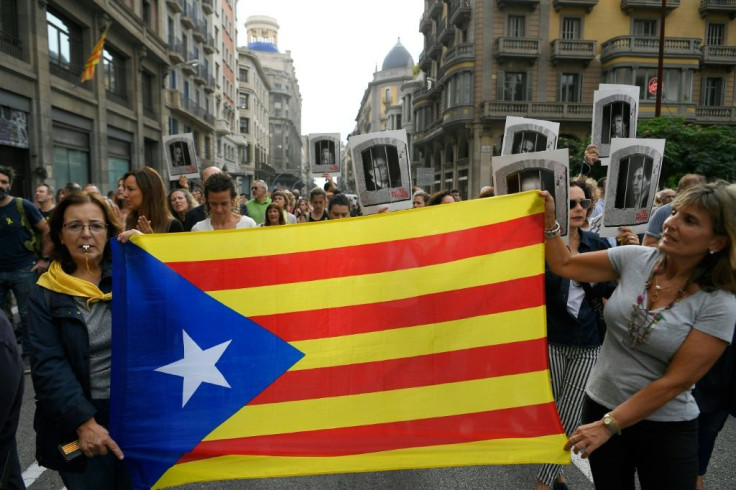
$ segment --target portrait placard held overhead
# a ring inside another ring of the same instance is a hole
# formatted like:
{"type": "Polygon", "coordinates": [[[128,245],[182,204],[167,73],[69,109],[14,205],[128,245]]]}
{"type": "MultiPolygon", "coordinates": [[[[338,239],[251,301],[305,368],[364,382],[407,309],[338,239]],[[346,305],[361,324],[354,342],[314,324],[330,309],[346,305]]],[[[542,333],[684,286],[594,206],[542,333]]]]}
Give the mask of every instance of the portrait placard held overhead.
{"type": "Polygon", "coordinates": [[[405,130],[398,131],[389,131],[353,136],[349,141],[355,179],[361,206],[365,214],[370,214],[385,206],[390,210],[407,209],[411,208],[411,177],[405,130]]]}
{"type": "Polygon", "coordinates": [[[340,176],[340,133],[320,133],[318,134],[309,134],[308,138],[309,144],[309,153],[310,171],[313,176],[321,176],[326,173],[328,173],[335,177],[340,176]]]}
{"type": "Polygon", "coordinates": [[[199,171],[197,158],[194,143],[193,133],[180,134],[167,136],[163,137],[164,149],[164,160],[166,164],[169,175],[169,180],[177,180],[181,175],[191,178],[195,178],[199,177],[199,171]]]}
{"type": "Polygon", "coordinates": [[[507,116],[501,155],[506,155],[547,151],[556,149],[557,142],[559,131],[559,123],[550,121],[507,116]]]}
{"type": "Polygon", "coordinates": [[[592,141],[598,148],[600,158],[609,157],[611,143],[614,138],[635,138],[638,114],[639,94],[639,87],[630,85],[599,84],[599,90],[594,91],[594,99],[592,129],[592,141]]]}

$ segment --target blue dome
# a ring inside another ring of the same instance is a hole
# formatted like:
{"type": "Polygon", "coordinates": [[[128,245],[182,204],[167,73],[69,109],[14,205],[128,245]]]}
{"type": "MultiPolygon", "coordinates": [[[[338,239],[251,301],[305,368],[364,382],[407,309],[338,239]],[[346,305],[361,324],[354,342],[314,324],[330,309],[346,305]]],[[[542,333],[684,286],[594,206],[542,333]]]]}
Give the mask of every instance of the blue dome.
{"type": "Polygon", "coordinates": [[[385,58],[382,66],[382,70],[386,70],[396,68],[404,68],[413,66],[414,64],[413,58],[403,45],[398,41],[396,45],[392,49],[385,58]]]}
{"type": "Polygon", "coordinates": [[[248,48],[255,51],[267,52],[278,53],[278,48],[274,44],[265,42],[252,42],[248,44],[248,48]]]}

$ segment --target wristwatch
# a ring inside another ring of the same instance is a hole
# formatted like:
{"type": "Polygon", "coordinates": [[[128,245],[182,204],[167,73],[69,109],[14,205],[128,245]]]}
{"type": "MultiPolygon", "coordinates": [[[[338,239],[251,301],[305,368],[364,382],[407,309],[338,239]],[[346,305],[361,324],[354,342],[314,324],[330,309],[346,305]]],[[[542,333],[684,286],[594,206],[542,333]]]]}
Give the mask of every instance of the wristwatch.
{"type": "Polygon", "coordinates": [[[611,413],[609,412],[602,416],[602,421],[606,428],[610,431],[612,435],[621,435],[621,431],[620,427],[618,423],[611,413]]]}

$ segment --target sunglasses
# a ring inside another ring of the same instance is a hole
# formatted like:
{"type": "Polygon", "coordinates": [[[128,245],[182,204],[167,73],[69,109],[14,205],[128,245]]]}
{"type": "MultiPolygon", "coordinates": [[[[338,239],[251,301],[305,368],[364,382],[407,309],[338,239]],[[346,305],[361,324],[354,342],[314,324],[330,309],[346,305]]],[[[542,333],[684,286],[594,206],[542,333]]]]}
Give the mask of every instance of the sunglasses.
{"type": "Polygon", "coordinates": [[[569,201],[569,205],[571,210],[575,208],[578,204],[585,210],[587,210],[591,205],[591,200],[589,199],[582,199],[578,200],[570,199],[569,201]]]}

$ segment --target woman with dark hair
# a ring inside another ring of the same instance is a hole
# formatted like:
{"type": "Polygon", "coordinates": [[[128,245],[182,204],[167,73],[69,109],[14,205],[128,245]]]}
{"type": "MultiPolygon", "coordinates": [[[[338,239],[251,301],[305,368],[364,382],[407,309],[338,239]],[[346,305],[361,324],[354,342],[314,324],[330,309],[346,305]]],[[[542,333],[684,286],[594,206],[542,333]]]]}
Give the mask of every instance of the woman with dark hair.
{"type": "Polygon", "coordinates": [[[124,177],[124,199],[130,211],[126,221],[126,231],[135,229],[143,233],[167,233],[184,231],[182,223],[171,214],[167,202],[167,195],[163,181],[157,171],[149,166],[126,173],[124,177]]]}
{"type": "Polygon", "coordinates": [[[188,190],[183,188],[170,190],[168,197],[168,201],[169,209],[173,216],[183,223],[187,212],[188,211],[198,206],[196,201],[188,190]]]}
{"type": "Polygon", "coordinates": [[[40,277],[29,299],[29,338],[31,346],[32,378],[36,395],[35,429],[37,433],[36,458],[41,465],[58,471],[68,490],[95,488],[133,488],[130,474],[122,461],[123,453],[108,433],[109,410],[112,313],[111,309],[112,269],[109,240],[121,232],[117,217],[99,196],[76,191],[69,195],[58,205],[49,222],[53,261],[48,271],[40,277]],[[84,456],[66,462],[57,447],[76,440],[84,456]]]}
{"type": "Polygon", "coordinates": [[[427,206],[430,206],[442,204],[447,204],[456,202],[454,198],[448,190],[442,190],[433,194],[427,202],[427,206]]]}
{"type": "Polygon", "coordinates": [[[539,192],[545,200],[546,260],[552,272],[575,281],[595,283],[618,280],[616,289],[605,305],[606,335],[597,361],[587,383],[581,424],[570,436],[565,448],[589,458],[596,488],[633,489],[636,474],[642,490],[663,488],[690,490],[695,488],[698,469],[698,407],[690,389],[713,365],[732,339],[736,314],[736,185],[718,182],[692,187],[677,196],[657,247],[613,247],[607,250],[573,255],[559,235],[559,226],[555,221],[555,203],[548,191],[539,192]]]}
{"type": "Polygon", "coordinates": [[[205,203],[208,218],[197,223],[192,227],[192,231],[208,231],[255,227],[256,223],[252,218],[240,215],[237,211],[238,207],[238,197],[232,177],[225,173],[216,173],[207,178],[204,189],[205,203]]]}
{"type": "Polygon", "coordinates": [[[272,203],[267,206],[266,211],[264,217],[264,223],[260,226],[275,226],[288,224],[285,219],[283,210],[280,205],[275,203],[272,203]]]}

